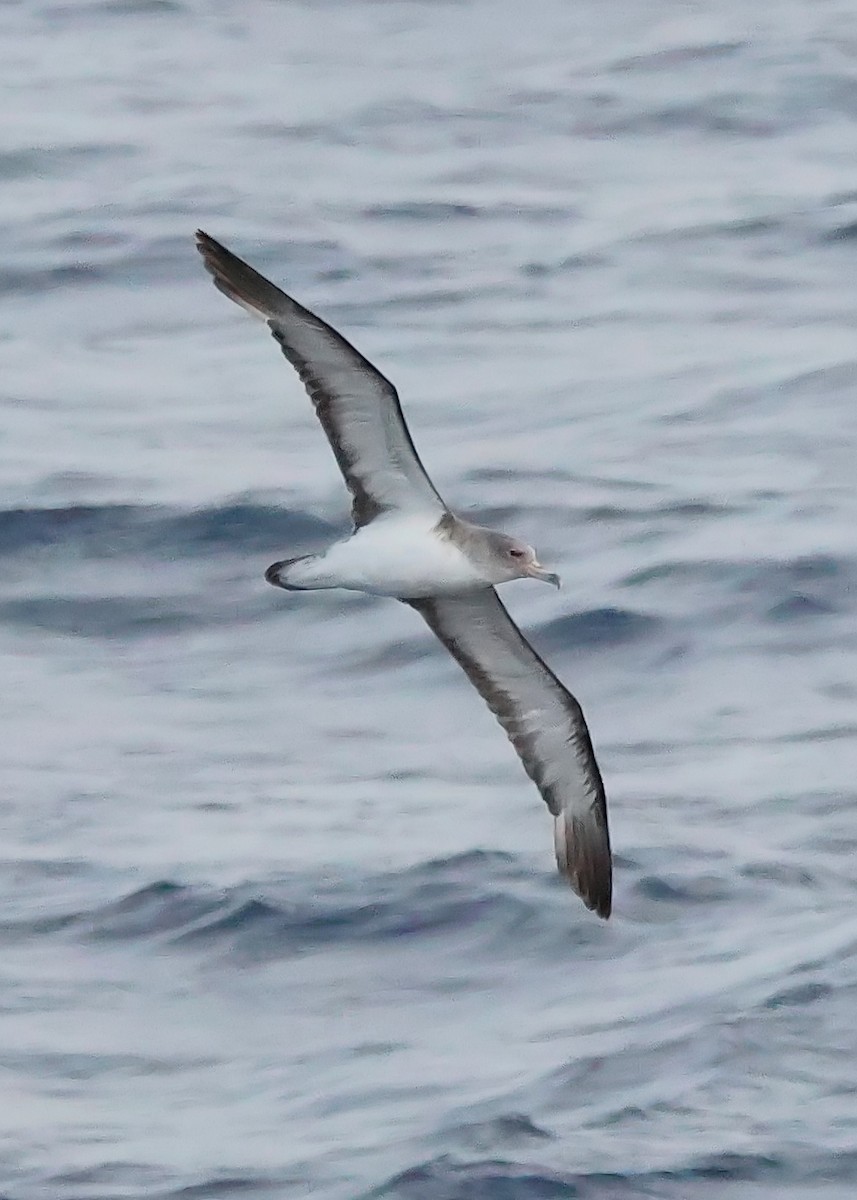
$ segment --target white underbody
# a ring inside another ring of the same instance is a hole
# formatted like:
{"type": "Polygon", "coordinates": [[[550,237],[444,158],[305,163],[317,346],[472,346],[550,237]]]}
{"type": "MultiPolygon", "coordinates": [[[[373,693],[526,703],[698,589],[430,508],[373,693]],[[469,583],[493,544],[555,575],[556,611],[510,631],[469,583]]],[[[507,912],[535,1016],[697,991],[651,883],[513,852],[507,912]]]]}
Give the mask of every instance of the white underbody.
{"type": "Polygon", "coordinates": [[[289,568],[288,579],[296,585],[311,588],[342,588],[384,596],[414,598],[454,593],[491,585],[455,544],[435,531],[439,515],[429,514],[387,516],[375,519],[345,540],[336,543],[322,554],[298,561],[289,568]]]}

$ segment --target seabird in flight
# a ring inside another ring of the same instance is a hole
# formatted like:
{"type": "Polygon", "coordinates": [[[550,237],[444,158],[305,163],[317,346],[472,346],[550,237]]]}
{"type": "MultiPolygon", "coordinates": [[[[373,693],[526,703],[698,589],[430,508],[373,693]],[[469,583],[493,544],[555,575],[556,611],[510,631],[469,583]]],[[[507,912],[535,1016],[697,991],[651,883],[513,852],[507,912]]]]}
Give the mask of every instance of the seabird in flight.
{"type": "Polygon", "coordinates": [[[322,552],[276,562],[265,572],[268,582],[290,591],[343,588],[397,598],[418,611],[466,673],[504,729],[553,816],[557,865],[587,907],[606,919],[611,912],[612,870],[605,793],[581,707],[521,634],[498,597],[495,585],[528,576],[559,586],[559,578],[540,566],[533,548],[517,539],[455,517],[440,497],[415,451],[394,386],[337,332],[201,230],[196,244],[219,291],[266,323],[309,394],[352,497],[353,533],[322,552]]]}

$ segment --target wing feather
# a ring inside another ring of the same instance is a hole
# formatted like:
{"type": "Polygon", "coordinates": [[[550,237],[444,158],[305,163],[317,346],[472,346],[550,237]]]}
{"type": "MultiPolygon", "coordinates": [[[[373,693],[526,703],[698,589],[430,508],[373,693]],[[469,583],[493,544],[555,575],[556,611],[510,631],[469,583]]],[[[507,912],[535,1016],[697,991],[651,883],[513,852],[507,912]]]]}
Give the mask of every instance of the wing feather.
{"type": "Polygon", "coordinates": [[[604,787],[581,707],[521,634],[493,588],[449,596],[408,600],[460,664],[506,732],[553,816],[557,865],[588,908],[607,919],[612,904],[612,864],[604,787]]]}
{"type": "Polygon", "coordinates": [[[410,436],[394,386],[341,335],[204,232],[197,231],[197,247],[218,289],[253,315],[265,320],[288,361],[296,370],[311,399],[353,499],[352,516],[356,528],[366,524],[375,517],[390,510],[430,510],[442,513],[446,509],[421,463],[410,436]]]}

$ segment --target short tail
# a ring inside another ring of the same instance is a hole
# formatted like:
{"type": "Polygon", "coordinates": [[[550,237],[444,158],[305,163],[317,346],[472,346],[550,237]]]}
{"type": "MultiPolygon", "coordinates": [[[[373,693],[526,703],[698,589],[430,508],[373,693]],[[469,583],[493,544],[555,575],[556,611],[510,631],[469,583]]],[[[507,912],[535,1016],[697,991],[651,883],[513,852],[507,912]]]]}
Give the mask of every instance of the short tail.
{"type": "Polygon", "coordinates": [[[308,580],[301,582],[302,568],[315,561],[316,555],[306,555],[273,563],[265,572],[265,580],[274,586],[293,591],[311,590],[318,585],[314,584],[308,580]]]}
{"type": "Polygon", "coordinates": [[[612,904],[612,863],[608,828],[600,809],[593,805],[584,813],[576,813],[563,808],[555,817],[554,836],[556,858],[559,871],[564,875],[588,908],[604,919],[610,916],[612,904]]]}

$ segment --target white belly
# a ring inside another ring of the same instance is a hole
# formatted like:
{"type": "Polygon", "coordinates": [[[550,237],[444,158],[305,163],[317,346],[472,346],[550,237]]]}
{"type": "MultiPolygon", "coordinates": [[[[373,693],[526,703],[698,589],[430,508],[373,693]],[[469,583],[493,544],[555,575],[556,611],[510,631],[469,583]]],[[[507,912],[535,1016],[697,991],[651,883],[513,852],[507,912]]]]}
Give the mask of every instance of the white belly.
{"type": "Polygon", "coordinates": [[[345,541],[337,543],[315,561],[315,571],[327,581],[321,586],[338,587],[392,597],[421,597],[456,592],[486,585],[485,581],[455,544],[433,532],[437,517],[396,517],[376,519],[345,541]]]}

